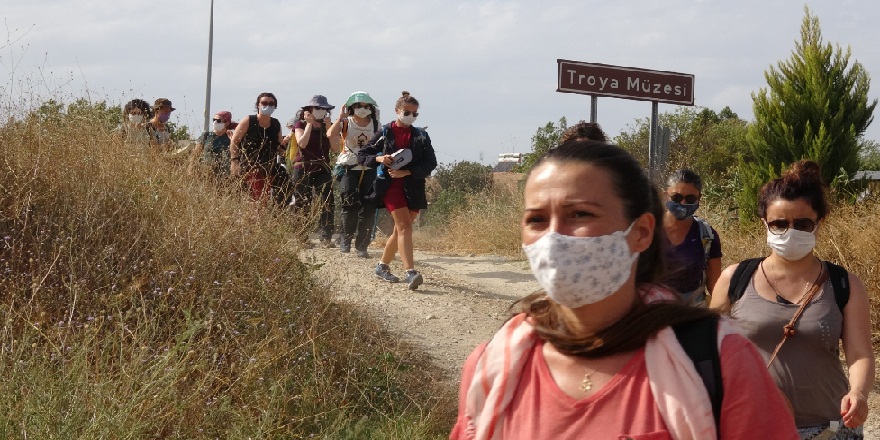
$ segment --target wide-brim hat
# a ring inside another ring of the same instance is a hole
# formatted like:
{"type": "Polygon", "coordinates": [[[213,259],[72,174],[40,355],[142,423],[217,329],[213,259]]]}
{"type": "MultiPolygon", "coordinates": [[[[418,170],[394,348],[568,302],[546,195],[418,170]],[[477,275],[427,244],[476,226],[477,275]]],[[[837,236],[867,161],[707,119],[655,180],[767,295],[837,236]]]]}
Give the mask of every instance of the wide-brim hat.
{"type": "Polygon", "coordinates": [[[308,101],[309,102],[301,107],[306,108],[311,107],[320,108],[328,110],[332,110],[336,106],[330,105],[326,97],[322,95],[315,95],[308,101]]]}
{"type": "Polygon", "coordinates": [[[355,103],[364,103],[372,105],[374,107],[378,107],[378,106],[374,99],[370,97],[368,93],[360,91],[351,94],[345,103],[345,107],[349,107],[355,103]]]}
{"type": "Polygon", "coordinates": [[[177,110],[172,106],[172,102],[169,99],[165,98],[160,98],[155,100],[153,107],[154,109],[158,109],[164,106],[165,106],[169,107],[172,111],[177,110]]]}

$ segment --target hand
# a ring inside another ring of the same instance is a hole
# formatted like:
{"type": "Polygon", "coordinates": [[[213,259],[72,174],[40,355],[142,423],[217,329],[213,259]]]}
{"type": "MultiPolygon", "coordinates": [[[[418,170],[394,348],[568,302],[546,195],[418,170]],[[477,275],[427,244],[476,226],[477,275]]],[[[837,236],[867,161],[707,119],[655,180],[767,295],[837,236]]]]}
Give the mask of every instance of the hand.
{"type": "Polygon", "coordinates": [[[340,114],[339,118],[340,120],[345,118],[349,115],[348,111],[348,107],[343,104],[344,105],[340,106],[340,114]]]}
{"type": "Polygon", "coordinates": [[[325,125],[326,126],[330,126],[332,123],[331,119],[329,116],[325,116],[323,122],[325,125]]]}
{"type": "Polygon", "coordinates": [[[850,428],[854,428],[864,424],[867,419],[868,411],[867,399],[859,393],[851,391],[841,399],[841,416],[845,425],[850,428]]]}
{"type": "Polygon", "coordinates": [[[393,169],[389,170],[389,175],[393,178],[401,178],[412,174],[410,170],[396,170],[393,169]]]}
{"type": "Polygon", "coordinates": [[[304,111],[304,118],[306,122],[310,124],[313,124],[318,121],[313,116],[311,111],[304,111]]]}
{"type": "Polygon", "coordinates": [[[376,156],[376,161],[377,163],[381,163],[387,166],[390,166],[393,162],[393,158],[389,155],[380,155],[376,156]]]}
{"type": "Polygon", "coordinates": [[[239,177],[241,173],[241,166],[239,161],[232,161],[230,165],[230,173],[232,177],[239,177]]]}

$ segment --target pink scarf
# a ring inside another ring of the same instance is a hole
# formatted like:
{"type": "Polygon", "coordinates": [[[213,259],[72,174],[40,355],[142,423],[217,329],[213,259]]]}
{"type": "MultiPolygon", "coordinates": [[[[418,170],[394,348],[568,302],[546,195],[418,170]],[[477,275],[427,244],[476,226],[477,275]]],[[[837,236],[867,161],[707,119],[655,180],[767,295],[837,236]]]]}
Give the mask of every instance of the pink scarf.
{"type": "MultiPolygon", "coordinates": [[[[467,391],[465,411],[468,420],[466,435],[468,439],[483,440],[501,439],[505,413],[515,392],[522,371],[538,339],[532,325],[527,322],[525,314],[519,314],[511,319],[497,332],[486,346],[476,365],[473,379],[467,391]]],[[[717,440],[715,425],[708,393],[692,362],[680,345],[672,329],[666,326],[649,339],[645,348],[645,358],[650,387],[654,395],[658,409],[674,440],[717,440]]],[[[674,294],[657,286],[647,286],[639,289],[640,295],[645,303],[674,300],[674,294]]],[[[735,333],[725,320],[721,320],[718,333],[718,347],[726,334],[735,333]]]]}

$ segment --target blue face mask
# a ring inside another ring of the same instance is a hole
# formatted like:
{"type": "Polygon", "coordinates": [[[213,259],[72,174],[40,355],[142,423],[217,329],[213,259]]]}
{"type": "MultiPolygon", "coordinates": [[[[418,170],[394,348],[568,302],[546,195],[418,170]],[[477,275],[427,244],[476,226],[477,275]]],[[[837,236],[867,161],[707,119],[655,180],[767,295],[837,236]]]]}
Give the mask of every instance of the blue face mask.
{"type": "Polygon", "coordinates": [[[672,201],[667,201],[665,205],[668,211],[678,220],[683,220],[694,215],[695,211],[699,208],[699,202],[692,204],[685,205],[672,201]]]}

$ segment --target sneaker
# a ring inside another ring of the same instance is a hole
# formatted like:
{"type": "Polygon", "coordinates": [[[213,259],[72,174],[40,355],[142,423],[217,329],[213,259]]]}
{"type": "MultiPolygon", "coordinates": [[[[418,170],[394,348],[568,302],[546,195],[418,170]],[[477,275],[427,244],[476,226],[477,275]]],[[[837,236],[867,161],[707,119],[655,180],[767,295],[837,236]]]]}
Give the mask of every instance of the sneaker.
{"type": "Polygon", "coordinates": [[[358,250],[357,252],[357,256],[361,258],[369,258],[369,254],[367,250],[358,250]]]}
{"type": "Polygon", "coordinates": [[[340,252],[345,253],[350,253],[351,250],[351,246],[344,243],[343,242],[340,246],[340,252]]]}
{"type": "Polygon", "coordinates": [[[390,273],[390,268],[387,264],[379,263],[375,270],[375,276],[380,279],[393,283],[399,282],[399,278],[390,273]]]}
{"type": "Polygon", "coordinates": [[[417,270],[411,269],[406,271],[406,281],[410,290],[415,290],[424,282],[423,277],[417,270]]]}

